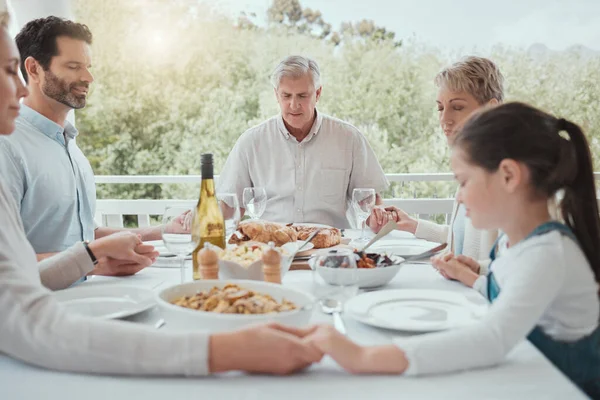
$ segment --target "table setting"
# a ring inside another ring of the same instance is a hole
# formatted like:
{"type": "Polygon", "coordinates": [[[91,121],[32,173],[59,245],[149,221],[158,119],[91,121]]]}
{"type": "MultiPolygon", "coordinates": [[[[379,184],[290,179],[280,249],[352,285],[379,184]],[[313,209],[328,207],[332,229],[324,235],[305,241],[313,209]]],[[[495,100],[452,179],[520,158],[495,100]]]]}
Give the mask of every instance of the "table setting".
{"type": "MultiPolygon", "coordinates": [[[[429,263],[430,257],[443,251],[446,246],[418,239],[412,234],[396,230],[392,221],[375,234],[365,228],[365,221],[375,204],[365,204],[365,198],[375,198],[371,190],[354,190],[353,199],[363,229],[341,229],[317,223],[297,223],[279,224],[260,220],[267,197],[261,189],[244,191],[243,203],[251,218],[241,222],[236,196],[220,195],[226,205],[222,210],[228,245],[223,249],[206,243],[197,253],[198,271],[193,271],[192,254],[197,244],[190,233],[170,229],[171,221],[184,216],[193,219],[195,211],[167,206],[163,219],[162,240],[148,241],[160,253],[156,263],[130,277],[89,277],[84,283],[56,293],[56,298],[71,313],[103,319],[113,319],[167,331],[202,330],[212,332],[224,332],[259,323],[274,322],[300,327],[323,323],[331,324],[342,334],[362,345],[390,344],[394,340],[420,334],[461,328],[485,319],[489,303],[477,292],[458,283],[444,279],[429,263]],[[194,280],[195,272],[204,274],[204,279],[194,280]]],[[[495,368],[452,374],[414,378],[399,376],[351,376],[328,357],[300,373],[287,377],[277,377],[229,373],[197,380],[192,379],[107,377],[59,373],[36,369],[0,355],[0,387],[8,387],[21,398],[79,398],[82,392],[87,399],[105,398],[130,399],[129,393],[143,394],[145,399],[163,399],[167,396],[189,396],[189,390],[201,390],[203,396],[237,399],[319,398],[338,399],[356,398],[366,388],[376,398],[492,398],[518,398],[517,394],[533,399],[561,398],[586,398],[528,342],[524,341],[510,353],[505,363],[495,368]],[[56,396],[43,389],[58,383],[66,389],[56,396]],[[10,385],[17,376],[37,383],[33,385],[10,385]],[[544,382],[549,390],[535,389],[544,382]]]]}

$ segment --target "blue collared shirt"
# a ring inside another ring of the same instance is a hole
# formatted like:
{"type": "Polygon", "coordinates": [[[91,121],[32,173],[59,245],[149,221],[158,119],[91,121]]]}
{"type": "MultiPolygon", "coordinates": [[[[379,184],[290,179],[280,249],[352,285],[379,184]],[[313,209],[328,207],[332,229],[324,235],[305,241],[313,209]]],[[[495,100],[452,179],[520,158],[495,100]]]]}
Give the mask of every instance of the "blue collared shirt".
{"type": "Polygon", "coordinates": [[[17,203],[28,239],[37,253],[56,252],[65,250],[78,241],[94,239],[94,218],[96,195],[94,177],[91,165],[76,144],[77,129],[67,121],[64,128],[25,105],[21,105],[20,115],[17,119],[14,133],[0,138],[0,174],[17,203]]]}

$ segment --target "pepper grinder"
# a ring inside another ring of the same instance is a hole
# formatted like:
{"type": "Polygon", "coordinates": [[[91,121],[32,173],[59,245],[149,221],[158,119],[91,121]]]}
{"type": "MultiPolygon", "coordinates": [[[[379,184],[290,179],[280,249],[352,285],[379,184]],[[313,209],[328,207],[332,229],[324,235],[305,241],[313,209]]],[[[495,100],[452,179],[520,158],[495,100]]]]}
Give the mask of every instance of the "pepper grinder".
{"type": "Polygon", "coordinates": [[[281,256],[279,252],[274,248],[274,243],[270,241],[269,248],[263,254],[262,258],[263,262],[263,269],[264,281],[269,282],[281,284],[281,256]]]}
{"type": "Polygon", "coordinates": [[[203,279],[218,279],[219,271],[219,266],[218,264],[219,258],[216,252],[208,247],[210,243],[206,242],[203,249],[198,253],[198,263],[200,267],[200,274],[203,279]]]}

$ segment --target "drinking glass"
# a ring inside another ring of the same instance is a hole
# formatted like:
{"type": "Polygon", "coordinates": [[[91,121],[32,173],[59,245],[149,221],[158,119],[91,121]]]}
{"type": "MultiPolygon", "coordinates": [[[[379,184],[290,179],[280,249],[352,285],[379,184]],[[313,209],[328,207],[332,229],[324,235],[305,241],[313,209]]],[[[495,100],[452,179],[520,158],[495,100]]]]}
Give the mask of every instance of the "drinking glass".
{"type": "Polygon", "coordinates": [[[336,249],[318,253],[310,263],[313,279],[313,287],[312,291],[317,300],[322,303],[326,301],[330,304],[333,299],[342,306],[344,302],[357,294],[358,290],[358,271],[355,256],[353,251],[349,249],[336,249]]]}
{"type": "Polygon", "coordinates": [[[352,205],[361,225],[361,237],[355,241],[366,244],[369,240],[366,234],[366,221],[371,214],[376,202],[376,193],[374,189],[364,188],[354,188],[352,196],[352,205]]]}
{"type": "Polygon", "coordinates": [[[246,187],[243,192],[243,201],[244,207],[249,216],[253,219],[259,219],[262,215],[266,209],[267,200],[267,196],[265,188],[259,187],[246,187]]]}
{"type": "Polygon", "coordinates": [[[192,237],[189,231],[186,232],[181,226],[180,221],[184,213],[194,213],[188,208],[167,206],[162,219],[161,232],[163,241],[166,248],[176,256],[180,263],[181,277],[181,283],[186,282],[185,263],[185,258],[192,252],[195,247],[192,237]]]}
{"type": "Polygon", "coordinates": [[[218,193],[217,197],[222,214],[224,219],[226,232],[226,242],[233,233],[234,233],[237,228],[241,218],[240,209],[238,199],[236,194],[232,193],[218,193]]]}

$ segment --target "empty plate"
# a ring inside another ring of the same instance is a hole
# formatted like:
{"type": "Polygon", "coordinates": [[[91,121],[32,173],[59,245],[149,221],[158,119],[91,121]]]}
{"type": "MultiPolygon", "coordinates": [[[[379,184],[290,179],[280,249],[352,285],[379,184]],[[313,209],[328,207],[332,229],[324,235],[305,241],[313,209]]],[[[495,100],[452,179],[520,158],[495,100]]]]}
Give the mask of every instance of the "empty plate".
{"type": "Polygon", "coordinates": [[[83,286],[66,289],[61,291],[54,292],[55,298],[66,308],[67,312],[84,316],[105,319],[114,319],[127,317],[147,310],[151,308],[155,305],[155,300],[154,293],[150,290],[137,287],[120,285],[110,286],[105,285],[99,286],[83,286]]]}
{"type": "Polygon", "coordinates": [[[352,317],[359,321],[372,326],[395,330],[411,332],[431,332],[457,328],[474,323],[485,314],[486,307],[471,303],[464,295],[442,290],[396,289],[398,290],[387,290],[364,293],[353,298],[346,303],[345,312],[352,317]]]}

